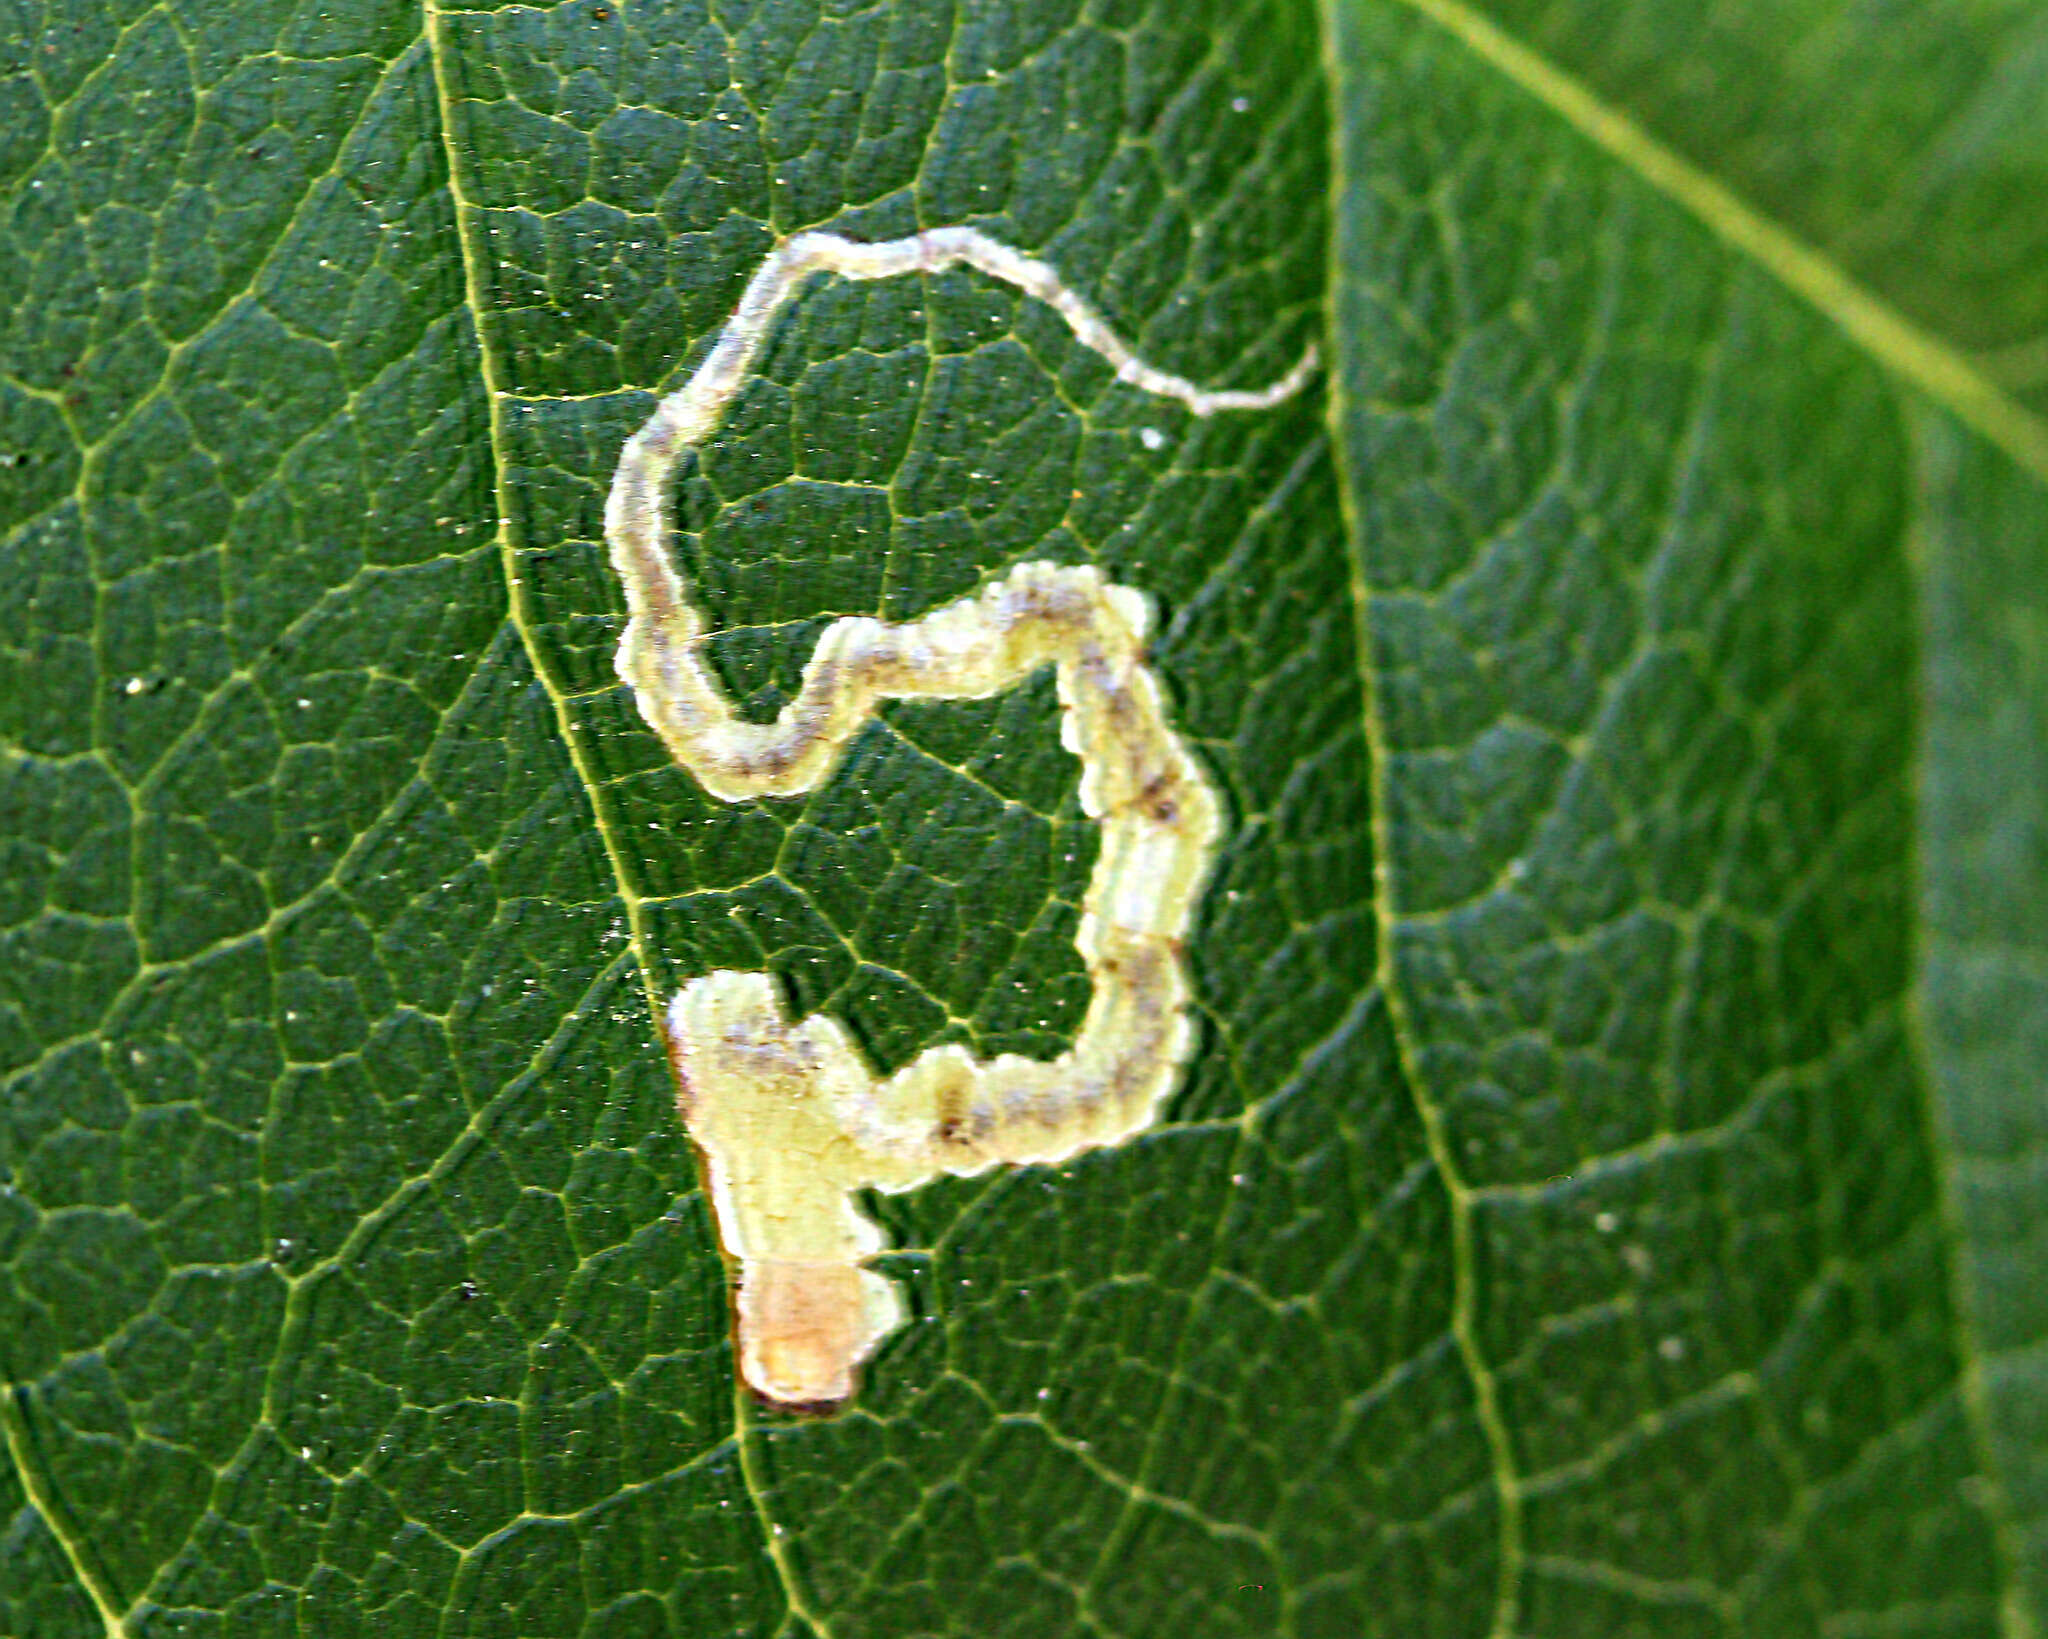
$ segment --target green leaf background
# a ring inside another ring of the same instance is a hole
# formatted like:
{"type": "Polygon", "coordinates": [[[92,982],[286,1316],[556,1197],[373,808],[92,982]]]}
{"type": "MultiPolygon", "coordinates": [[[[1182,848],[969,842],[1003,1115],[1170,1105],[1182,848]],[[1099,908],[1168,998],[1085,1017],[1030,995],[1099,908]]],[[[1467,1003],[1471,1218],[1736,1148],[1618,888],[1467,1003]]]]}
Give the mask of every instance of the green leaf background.
{"type": "Polygon", "coordinates": [[[0,1076],[0,1632],[10,1635],[874,1636],[2039,1635],[2048,1608],[2048,171],[2048,9],[2014,0],[1958,6],[1490,0],[689,0],[490,9],[15,1],[0,12],[0,1076]],[[598,517],[620,440],[693,362],[775,237],[815,225],[875,238],[957,221],[1049,257],[1157,362],[1202,381],[1256,386],[1320,337],[1329,379],[1278,413],[1201,421],[1116,383],[1047,311],[974,274],[810,290],[716,443],[680,482],[678,554],[723,628],[714,660],[749,710],[772,715],[832,615],[916,616],[1026,557],[1093,563],[1155,595],[1177,719],[1226,793],[1232,828],[1192,946],[1204,1045],[1167,1125],[1120,1149],[881,1201],[915,1314],[837,1418],[781,1417],[734,1391],[724,1270],[647,1008],[711,966],[765,967],[893,1066],[935,1042],[1054,1053],[1087,1003],[1072,934],[1094,849],[1043,683],[985,705],[892,707],[812,797],[724,807],[668,764],[609,671],[620,615],[598,517]]]}

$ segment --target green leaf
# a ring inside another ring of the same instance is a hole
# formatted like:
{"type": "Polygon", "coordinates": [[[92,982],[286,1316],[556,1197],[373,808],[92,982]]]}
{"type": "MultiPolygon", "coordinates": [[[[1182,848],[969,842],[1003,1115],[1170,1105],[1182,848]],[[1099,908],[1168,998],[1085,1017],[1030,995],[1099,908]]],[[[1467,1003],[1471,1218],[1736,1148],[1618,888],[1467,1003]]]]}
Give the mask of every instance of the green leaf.
{"type": "Polygon", "coordinates": [[[1496,9],[1544,58],[1442,0],[731,0],[445,10],[371,0],[300,9],[119,1],[0,24],[0,587],[0,1433],[0,1633],[905,1636],[2035,1632],[2048,1553],[2041,1232],[2048,437],[2017,398],[2047,313],[2026,7],[1983,38],[1924,20],[1898,74],[1872,70],[1890,38],[1819,0],[1688,35],[1669,7],[1496,9]],[[610,670],[622,609],[600,538],[619,443],[698,360],[767,247],[811,226],[875,240],[966,221],[1051,262],[1151,359],[1205,384],[1259,386],[1323,331],[1336,354],[1329,400],[1201,421],[1123,384],[1044,307],[973,273],[810,288],[678,498],[678,559],[722,629],[713,660],[752,714],[773,715],[832,615],[917,616],[1032,557],[1095,564],[1158,602],[1155,665],[1228,806],[1231,829],[1190,949],[1204,1042],[1166,1125],[1127,1146],[878,1200],[914,1313],[837,1417],[772,1414],[735,1389],[725,1269],[648,1008],[711,967],[766,968],[889,1067],[940,1041],[1049,1056],[1088,1002],[1073,935],[1095,844],[1043,685],[986,704],[893,706],[811,797],[721,805],[670,763],[610,670]]]}
{"type": "MultiPolygon", "coordinates": [[[[1526,1632],[1862,1629],[2035,1632],[2048,1584],[2048,1435],[2040,1416],[2048,1340],[2039,1226],[2048,1203],[2042,1063],[2048,598],[2048,428],[1965,361],[1597,95],[1649,36],[1692,26],[1657,6],[1544,13],[1553,59],[1454,0],[1338,4],[1332,7],[1343,122],[1338,249],[1339,412],[1371,667],[1389,982],[1402,1045],[1470,1249],[1460,1342],[1490,1396],[1526,1574],[1510,1596],[1526,1632]]],[[[1827,145],[1867,129],[1869,166],[1892,164],[1891,82],[1863,83],[1823,141],[1798,149],[1782,133],[1814,118],[1788,95],[1743,120],[1773,76],[1841,69],[1868,43],[1849,8],[1809,5],[1785,21],[1800,41],[1741,86],[1714,49],[1630,88],[1630,101],[1767,204],[1774,167],[1815,168],[1798,220],[1867,246],[1879,229],[1844,220],[1865,174],[1827,145]]],[[[1991,192],[2038,228],[2042,156],[1986,153],[1927,212],[1976,210],[1991,192]]],[[[1954,327],[2034,320],[2039,264],[1949,314],[1954,327]]],[[[1952,250],[1957,266],[1991,247],[1936,238],[1888,268],[1902,294],[1952,250]]],[[[2014,120],[2048,112],[2039,81],[1996,106],[2014,120]]]]}
{"type": "Polygon", "coordinates": [[[1473,8],[1649,130],[1952,347],[2001,387],[2048,412],[2048,218],[2039,207],[2048,185],[2048,17],[2034,0],[1981,0],[1969,6],[1848,4],[1841,0],[1740,0],[1708,6],[1661,5],[1649,0],[1484,0],[1473,8]]]}

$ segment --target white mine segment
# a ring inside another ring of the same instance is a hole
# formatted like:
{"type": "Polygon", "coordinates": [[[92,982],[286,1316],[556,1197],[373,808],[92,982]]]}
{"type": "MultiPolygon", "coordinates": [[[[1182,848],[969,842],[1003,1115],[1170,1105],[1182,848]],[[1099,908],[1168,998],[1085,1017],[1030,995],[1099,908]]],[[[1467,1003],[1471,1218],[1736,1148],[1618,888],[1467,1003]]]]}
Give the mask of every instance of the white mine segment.
{"type": "Polygon", "coordinates": [[[739,1368],[752,1389],[775,1403],[822,1406],[850,1396],[856,1367],[903,1316],[893,1284],[861,1266],[883,1241],[852,1199],[863,1187],[894,1191],[1011,1162],[1054,1162],[1146,1128],[1170,1093],[1195,1041],[1181,946],[1220,835],[1219,802],[1198,765],[1167,723],[1160,686],[1145,663],[1146,600],[1091,568],[1024,562],[973,595],[907,624],[843,617],[823,632],[797,696],[771,725],[742,721],[701,658],[706,626],[668,559],[668,484],[678,458],[713,433],[751,369],[779,306],[813,273],[873,280],[967,264],[1047,302],[1128,384],[1181,401],[1196,415],[1274,406],[1302,387],[1315,366],[1313,350],[1279,382],[1256,392],[1206,391],[1140,361],[1052,268],[968,228],[946,228],[876,245],[813,232],[792,238],[767,256],[705,361],[624,445],[606,508],[606,534],[630,613],[615,666],[676,761],[722,801],[798,794],[818,786],[883,699],[984,699],[1055,667],[1063,743],[1082,760],[1081,806],[1103,826],[1099,858],[1085,895],[1077,940],[1093,998],[1072,1048],[1048,1063],[1006,1054],[984,1063],[956,1044],[928,1050],[892,1077],[876,1077],[839,1024],[821,1014],[790,1023],[767,973],[719,970],[686,984],[671,1000],[665,1025],[689,1131],[707,1156],[720,1235],[739,1264],[739,1368]]]}

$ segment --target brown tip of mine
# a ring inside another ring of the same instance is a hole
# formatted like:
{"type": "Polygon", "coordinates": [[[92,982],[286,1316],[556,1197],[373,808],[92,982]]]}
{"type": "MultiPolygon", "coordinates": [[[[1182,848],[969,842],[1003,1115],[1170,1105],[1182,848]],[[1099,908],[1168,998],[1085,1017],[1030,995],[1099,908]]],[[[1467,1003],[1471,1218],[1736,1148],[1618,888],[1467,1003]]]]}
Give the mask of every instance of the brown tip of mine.
{"type": "Polygon", "coordinates": [[[829,1410],[850,1398],[854,1391],[854,1365],[866,1348],[865,1296],[857,1266],[752,1260],[743,1267],[739,1306],[741,1369],[750,1388],[763,1400],[790,1410],[829,1410]]]}

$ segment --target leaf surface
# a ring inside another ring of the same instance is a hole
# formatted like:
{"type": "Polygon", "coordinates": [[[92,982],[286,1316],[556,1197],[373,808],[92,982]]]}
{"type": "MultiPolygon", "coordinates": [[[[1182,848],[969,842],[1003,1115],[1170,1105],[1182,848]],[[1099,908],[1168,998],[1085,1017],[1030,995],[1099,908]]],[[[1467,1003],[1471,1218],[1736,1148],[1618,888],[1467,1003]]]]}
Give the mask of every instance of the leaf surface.
{"type": "MultiPolygon", "coordinates": [[[[1392,4],[764,0],[446,10],[375,1],[304,10],[130,4],[13,18],[0,118],[0,578],[16,616],[0,646],[0,1630],[10,1634],[1049,1635],[2024,1632],[2020,1571],[2042,1557],[2034,1219],[2041,903],[2002,886],[2038,850],[2044,610],[2004,611],[2044,551],[2040,473],[1812,307],[1454,32],[1392,4]],[[677,558],[721,628],[712,659],[750,712],[773,715],[832,616],[914,617],[1033,557],[1092,564],[1153,596],[1175,721],[1224,792],[1231,828],[1190,951],[1205,1039],[1167,1124],[1127,1147],[879,1200],[915,1315],[837,1418],[771,1415],[734,1390],[725,1271],[648,1007],[711,967],[764,968],[887,1069],[942,1041],[1050,1056],[1088,1003],[1073,932],[1095,845],[1044,682],[984,704],[892,706],[810,797],[721,805],[670,764],[610,670],[622,614],[599,516],[620,442],[697,360],[767,247],[810,226],[875,240],[960,221],[1049,260],[1151,359],[1205,384],[1261,385],[1331,320],[1336,399],[1202,421],[1119,382],[1047,309],[973,273],[810,289],[720,436],[678,483],[677,558]]],[[[1943,339],[2005,349],[2039,333],[2027,275],[1958,256],[1912,286],[1991,293],[1943,339]]]]}
{"type": "Polygon", "coordinates": [[[16,175],[10,410],[31,458],[8,559],[34,619],[14,649],[9,800],[25,868],[10,924],[6,1263],[9,1442],[91,1599],[140,1634],[293,1618],[326,1633],[1274,1632],[1346,1626],[1379,1581],[1463,1583],[1492,1545],[1485,1458],[1446,1332],[1449,1251],[1412,1113],[1391,1099],[1387,1022],[1372,987],[1364,731],[1334,473],[1316,402],[1202,423],[1116,382],[1051,313],[976,275],[814,289],[781,329],[760,378],[680,489],[678,555],[725,631],[713,658],[750,707],[771,712],[831,614],[916,615],[1027,557],[1098,563],[1158,600],[1157,664],[1234,817],[1194,958],[1208,1042],[1168,1130],[1071,1167],[962,1182],[887,1204],[918,1321],[876,1363],[859,1407],[827,1423],[768,1418],[734,1394],[722,1269],[645,1005],[712,965],[769,969],[889,1066],[948,1036],[982,1051],[1056,1052],[1087,1002],[1072,936],[1094,846],[1043,685],[979,707],[893,709],[811,799],[720,806],[668,763],[610,673],[620,614],[597,516],[621,440],[702,346],[775,236],[812,225],[872,238],[963,220],[1050,259],[1149,355],[1198,380],[1252,386],[1281,372],[1320,323],[1326,128],[1307,9],[580,5],[428,14],[375,6],[293,22],[146,11],[25,80],[50,140],[16,175]]]}
{"type": "MultiPolygon", "coordinates": [[[[1670,1631],[1683,1620],[1768,1632],[1879,1622],[1937,1631],[2034,1632],[2048,1556],[2040,1256],[2042,1121],[2043,587],[2048,585],[2048,428],[1971,363],[1888,308],[1750,202],[1776,203],[1758,155],[1811,115],[1768,74],[1747,126],[1702,123],[1723,53],[1628,88],[1629,101],[1722,171],[1710,176],[1588,89],[1676,13],[1626,7],[1605,36],[1562,7],[1529,24],[1551,55],[1452,0],[1379,5],[1333,5],[1342,107],[1338,409],[1366,613],[1394,1014],[1472,1243],[1470,1355],[1493,1381],[1524,1563],[1523,1632],[1670,1631]]],[[[1813,38],[1772,63],[1789,80],[1852,48],[1853,21],[1811,6],[1813,38]]],[[[1893,85],[1866,83],[1826,139],[1886,123],[1893,85]]],[[[1955,184],[2032,196],[1988,154],[1955,184]]],[[[1988,310],[2025,315],[2021,280],[1988,310]]]]}
{"type": "Polygon", "coordinates": [[[1982,373],[2040,410],[2048,407],[2048,227],[2039,208],[2048,186],[2048,17],[2036,0],[1981,0],[1971,5],[1861,5],[1849,0],[1747,0],[1707,7],[1558,0],[1483,0],[1473,8],[1646,127],[1959,351],[1982,373]]]}

